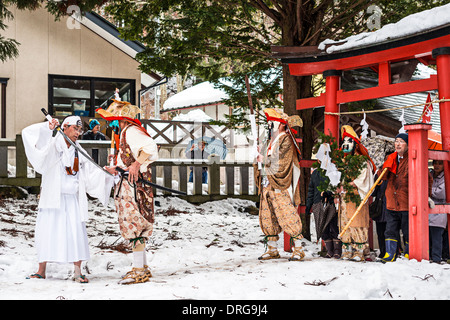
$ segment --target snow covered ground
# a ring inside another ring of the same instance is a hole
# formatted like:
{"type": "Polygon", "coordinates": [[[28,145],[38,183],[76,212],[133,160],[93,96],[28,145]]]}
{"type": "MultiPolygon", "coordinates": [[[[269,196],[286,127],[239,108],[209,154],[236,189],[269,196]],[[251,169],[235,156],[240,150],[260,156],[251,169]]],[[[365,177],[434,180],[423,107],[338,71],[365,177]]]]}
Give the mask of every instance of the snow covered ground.
{"type": "Polygon", "coordinates": [[[0,200],[0,299],[42,299],[51,300],[64,299],[75,300],[102,299],[127,300],[137,298],[163,300],[193,299],[208,300],[257,300],[364,299],[375,300],[450,299],[450,265],[441,265],[401,259],[394,263],[385,264],[373,262],[360,263],[322,258],[318,257],[319,245],[305,240],[306,261],[298,262],[287,261],[291,253],[282,252],[282,259],[261,262],[256,258],[264,252],[258,218],[242,209],[255,204],[249,201],[233,199],[211,202],[196,206],[175,197],[166,198],[160,197],[156,198],[162,205],[157,208],[154,232],[148,246],[153,277],[150,282],[127,286],[116,284],[121,276],[131,269],[132,254],[122,252],[125,246],[120,236],[112,199],[108,207],[104,208],[95,201],[90,201],[90,217],[88,229],[92,259],[83,264],[83,271],[90,280],[90,284],[79,284],[71,281],[72,265],[48,264],[47,280],[25,279],[29,275],[37,271],[37,264],[33,238],[37,201],[36,196],[30,195],[27,200],[0,200]]]}

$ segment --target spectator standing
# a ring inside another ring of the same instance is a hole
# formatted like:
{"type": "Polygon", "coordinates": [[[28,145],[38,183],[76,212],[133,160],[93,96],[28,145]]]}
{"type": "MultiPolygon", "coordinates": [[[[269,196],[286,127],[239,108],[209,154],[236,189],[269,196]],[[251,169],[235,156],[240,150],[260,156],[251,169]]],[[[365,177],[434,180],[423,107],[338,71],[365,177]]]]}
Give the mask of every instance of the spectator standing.
{"type": "MultiPolygon", "coordinates": [[[[378,257],[380,258],[384,257],[386,252],[385,241],[386,219],[386,195],[385,193],[387,185],[387,180],[384,180],[379,186],[378,184],[372,194],[375,198],[374,202],[370,205],[369,210],[370,216],[376,225],[376,229],[380,253],[378,257]],[[373,210],[371,209],[373,205],[373,210]]],[[[376,175],[375,180],[378,179],[376,175]]]]}
{"type": "MultiPolygon", "coordinates": [[[[447,214],[429,214],[429,226],[430,248],[430,261],[438,263],[442,262],[443,236],[447,224],[447,214]]],[[[430,171],[433,177],[433,181],[431,193],[431,198],[435,204],[442,204],[446,203],[444,175],[444,166],[442,160],[433,160],[433,169],[430,171]]]]}
{"type": "MultiPolygon", "coordinates": [[[[408,198],[409,194],[408,189],[408,133],[401,133],[396,136],[394,146],[396,151],[390,155],[384,163],[383,168],[388,168],[387,173],[383,179],[387,179],[386,196],[386,226],[385,237],[386,253],[382,260],[385,262],[391,262],[395,260],[398,246],[398,242],[400,239],[400,229],[402,230],[405,247],[404,255],[409,259],[409,203],[408,198]]],[[[431,193],[432,178],[429,174],[429,182],[428,189],[430,195],[431,193]]]]}
{"type": "MultiPolygon", "coordinates": [[[[186,158],[191,159],[206,159],[208,158],[210,154],[205,150],[206,144],[205,140],[200,140],[197,145],[198,146],[196,149],[196,145],[197,144],[193,143],[190,149],[186,153],[186,158]]],[[[202,183],[207,183],[207,167],[202,167],[202,183]]],[[[191,167],[190,169],[189,182],[193,182],[193,168],[191,167]]]]}
{"type": "MultiPolygon", "coordinates": [[[[82,140],[106,140],[106,139],[105,135],[101,132],[100,131],[100,125],[99,121],[95,119],[91,119],[89,122],[89,126],[90,130],[89,130],[82,135],[82,140]]],[[[92,156],[94,160],[98,163],[98,149],[92,149],[92,156]]]]}

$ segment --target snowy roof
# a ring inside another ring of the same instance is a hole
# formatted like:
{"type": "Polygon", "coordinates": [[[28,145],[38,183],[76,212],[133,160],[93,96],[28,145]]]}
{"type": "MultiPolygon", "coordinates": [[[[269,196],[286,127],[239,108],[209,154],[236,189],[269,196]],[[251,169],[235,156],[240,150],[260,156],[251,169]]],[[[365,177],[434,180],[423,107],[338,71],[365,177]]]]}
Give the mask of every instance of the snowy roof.
{"type": "Polygon", "coordinates": [[[163,112],[167,111],[198,106],[209,105],[217,103],[220,103],[224,100],[228,99],[229,97],[225,92],[219,89],[215,88],[213,84],[209,82],[202,82],[202,83],[195,85],[176,94],[167,99],[164,104],[162,109],[163,112]]]}
{"type": "Polygon", "coordinates": [[[319,50],[326,50],[327,53],[339,52],[368,46],[381,44],[381,43],[395,40],[404,37],[429,31],[433,29],[448,25],[450,25],[449,16],[450,18],[450,3],[449,4],[437,7],[414,14],[407,16],[396,23],[388,24],[376,31],[372,32],[366,32],[351,36],[345,39],[336,41],[328,39],[320,43],[318,47],[319,50]]]}

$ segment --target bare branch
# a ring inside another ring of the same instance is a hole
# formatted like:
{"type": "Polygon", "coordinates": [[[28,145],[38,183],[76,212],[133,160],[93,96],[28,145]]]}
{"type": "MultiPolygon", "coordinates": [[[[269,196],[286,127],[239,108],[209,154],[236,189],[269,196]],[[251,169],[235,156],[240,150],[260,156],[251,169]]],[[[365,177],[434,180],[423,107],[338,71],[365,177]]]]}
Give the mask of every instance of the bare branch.
{"type": "Polygon", "coordinates": [[[252,6],[260,10],[266,14],[269,17],[277,24],[280,26],[281,26],[282,17],[281,17],[279,12],[276,11],[271,9],[261,0],[252,0],[248,3],[252,6]]]}
{"type": "MultiPolygon", "coordinates": [[[[364,9],[371,5],[373,1],[371,0],[366,3],[365,4],[366,0],[360,0],[356,2],[349,8],[349,9],[342,12],[333,18],[321,27],[320,26],[325,13],[325,10],[319,11],[319,17],[317,17],[316,21],[317,21],[315,29],[315,31],[313,34],[303,41],[302,45],[303,45],[309,42],[314,38],[318,39],[320,32],[326,29],[334,23],[339,19],[349,14],[349,10],[350,11],[355,8],[364,3],[365,3],[363,7],[364,9]]],[[[356,10],[351,17],[355,16],[358,12],[356,10]]]]}

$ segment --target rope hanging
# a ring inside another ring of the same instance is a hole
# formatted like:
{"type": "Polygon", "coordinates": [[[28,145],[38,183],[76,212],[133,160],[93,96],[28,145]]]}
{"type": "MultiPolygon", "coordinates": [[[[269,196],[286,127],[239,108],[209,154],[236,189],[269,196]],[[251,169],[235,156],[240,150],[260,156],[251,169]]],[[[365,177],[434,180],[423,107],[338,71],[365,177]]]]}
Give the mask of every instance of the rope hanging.
{"type": "MultiPolygon", "coordinates": [[[[423,103],[407,106],[392,108],[383,109],[371,110],[354,111],[348,112],[324,112],[324,114],[329,115],[338,115],[336,116],[343,115],[357,114],[366,113],[373,113],[389,111],[403,109],[415,107],[422,106],[429,104],[431,102],[426,102],[424,103],[423,103]]],[[[450,101],[450,99],[446,99],[444,98],[442,99],[436,100],[436,99],[431,101],[432,104],[435,103],[450,101]]]]}

